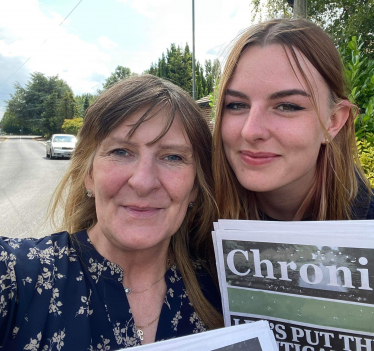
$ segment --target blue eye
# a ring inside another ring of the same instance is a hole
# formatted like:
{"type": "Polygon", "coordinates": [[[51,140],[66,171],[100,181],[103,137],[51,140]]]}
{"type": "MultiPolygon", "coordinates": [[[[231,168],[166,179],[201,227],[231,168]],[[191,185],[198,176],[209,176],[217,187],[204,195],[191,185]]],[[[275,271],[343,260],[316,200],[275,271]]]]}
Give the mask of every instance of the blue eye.
{"type": "Polygon", "coordinates": [[[231,103],[230,103],[226,105],[226,109],[235,110],[242,110],[250,107],[247,104],[239,102],[233,102],[231,103]]]}
{"type": "Polygon", "coordinates": [[[288,112],[304,110],[305,108],[302,107],[294,104],[288,103],[284,103],[277,106],[277,109],[283,112],[288,112]]]}
{"type": "Polygon", "coordinates": [[[169,155],[165,158],[167,161],[176,162],[182,161],[182,157],[181,157],[177,155],[169,155]]]}
{"type": "Polygon", "coordinates": [[[125,149],[114,149],[116,150],[112,150],[111,153],[116,156],[127,156],[129,154],[127,150],[125,149]]]}

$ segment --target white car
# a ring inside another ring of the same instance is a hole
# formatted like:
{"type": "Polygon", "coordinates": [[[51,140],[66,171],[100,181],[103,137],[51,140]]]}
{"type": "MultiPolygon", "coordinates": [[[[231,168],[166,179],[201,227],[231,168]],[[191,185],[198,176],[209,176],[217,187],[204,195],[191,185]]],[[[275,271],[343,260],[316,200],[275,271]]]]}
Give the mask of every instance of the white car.
{"type": "Polygon", "coordinates": [[[77,141],[75,135],[63,134],[54,134],[46,143],[46,157],[50,157],[51,159],[59,157],[70,157],[75,147],[77,141]]]}

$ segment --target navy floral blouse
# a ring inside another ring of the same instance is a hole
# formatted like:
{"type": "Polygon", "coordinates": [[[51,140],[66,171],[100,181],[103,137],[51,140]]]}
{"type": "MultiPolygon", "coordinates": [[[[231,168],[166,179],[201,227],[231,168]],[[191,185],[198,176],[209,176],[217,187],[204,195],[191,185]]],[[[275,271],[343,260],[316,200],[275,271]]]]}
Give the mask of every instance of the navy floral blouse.
{"type": "MultiPolygon", "coordinates": [[[[119,266],[103,258],[92,245],[85,230],[71,235],[66,232],[59,233],[40,239],[24,239],[0,238],[0,349],[9,350],[26,350],[37,351],[68,350],[109,351],[141,345],[122,283],[123,271],[119,266]]],[[[159,321],[156,337],[158,341],[205,331],[206,327],[196,314],[188,298],[184,284],[180,274],[174,264],[165,275],[167,290],[159,321]]],[[[220,310],[220,298],[219,293],[212,279],[201,266],[196,264],[196,273],[204,295],[216,308],[220,310]]]]}

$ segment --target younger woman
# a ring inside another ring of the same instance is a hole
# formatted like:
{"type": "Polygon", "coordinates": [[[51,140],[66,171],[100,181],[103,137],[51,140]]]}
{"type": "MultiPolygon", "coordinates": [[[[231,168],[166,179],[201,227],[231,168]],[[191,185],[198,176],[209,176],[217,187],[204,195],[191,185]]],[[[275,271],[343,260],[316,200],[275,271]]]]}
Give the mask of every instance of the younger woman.
{"type": "Polygon", "coordinates": [[[361,170],[357,156],[354,125],[357,108],[347,100],[347,88],[344,80],[342,62],[332,41],[323,30],[306,20],[301,19],[295,20],[281,19],[262,23],[250,28],[238,39],[230,53],[221,79],[217,104],[213,164],[217,199],[221,218],[280,220],[323,220],[374,219],[374,202],[369,183],[361,170]]]}

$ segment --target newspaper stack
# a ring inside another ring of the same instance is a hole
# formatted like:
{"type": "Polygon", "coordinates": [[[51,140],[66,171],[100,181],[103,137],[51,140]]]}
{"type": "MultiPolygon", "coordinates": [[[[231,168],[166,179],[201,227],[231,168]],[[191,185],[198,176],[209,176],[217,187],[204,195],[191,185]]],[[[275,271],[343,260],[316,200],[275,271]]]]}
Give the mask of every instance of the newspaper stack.
{"type": "Polygon", "coordinates": [[[197,350],[202,351],[278,351],[276,342],[267,322],[260,321],[255,323],[214,330],[159,342],[133,348],[142,351],[193,351],[197,350]]]}
{"type": "Polygon", "coordinates": [[[374,349],[374,221],[281,222],[221,220],[214,227],[213,238],[226,326],[249,323],[259,320],[268,320],[275,336],[280,351],[370,351],[374,349]]]}

